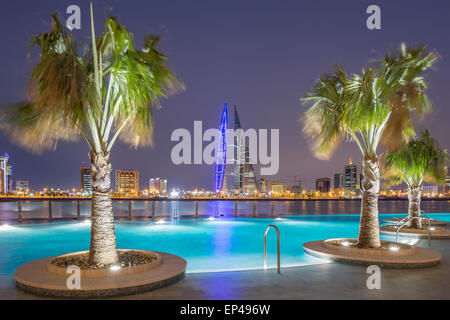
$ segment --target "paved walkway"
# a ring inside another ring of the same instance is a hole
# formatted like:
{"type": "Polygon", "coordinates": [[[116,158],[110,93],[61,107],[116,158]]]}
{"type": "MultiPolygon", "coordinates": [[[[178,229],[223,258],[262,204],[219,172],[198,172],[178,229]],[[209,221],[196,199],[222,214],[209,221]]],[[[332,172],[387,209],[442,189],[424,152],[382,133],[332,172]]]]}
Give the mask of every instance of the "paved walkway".
{"type": "MultiPolygon", "coordinates": [[[[119,299],[450,299],[450,240],[432,240],[432,248],[439,251],[443,254],[443,259],[440,265],[433,267],[422,269],[403,270],[397,269],[381,269],[381,290],[367,290],[366,281],[370,275],[366,273],[366,267],[355,266],[337,263],[328,263],[317,265],[282,269],[282,274],[278,276],[275,270],[188,274],[183,280],[171,286],[154,291],[118,298],[119,299]]],[[[42,298],[27,294],[16,289],[14,280],[11,275],[0,275],[0,299],[40,299],[42,298]]],[[[417,244],[423,247],[427,247],[427,240],[422,240],[417,244]]]]}

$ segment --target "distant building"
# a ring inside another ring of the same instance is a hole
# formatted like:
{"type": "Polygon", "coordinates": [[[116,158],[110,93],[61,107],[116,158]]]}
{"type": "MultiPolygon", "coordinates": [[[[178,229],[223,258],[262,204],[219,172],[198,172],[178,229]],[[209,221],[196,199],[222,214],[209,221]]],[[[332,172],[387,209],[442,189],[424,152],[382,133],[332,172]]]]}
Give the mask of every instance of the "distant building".
{"type": "Polygon", "coordinates": [[[316,191],[318,191],[322,193],[327,193],[330,191],[330,187],[331,183],[330,178],[324,177],[316,180],[316,191]]]}
{"type": "Polygon", "coordinates": [[[352,164],[352,161],[350,157],[349,162],[349,164],[344,167],[344,188],[346,192],[346,193],[357,190],[357,166],[352,164]]]}
{"type": "Polygon", "coordinates": [[[422,189],[422,194],[426,196],[427,195],[434,196],[438,194],[438,186],[423,186],[422,189]]]}
{"type": "Polygon", "coordinates": [[[268,180],[264,178],[262,178],[258,180],[258,189],[260,193],[267,193],[267,186],[268,180]]]}
{"type": "Polygon", "coordinates": [[[122,195],[131,195],[135,196],[138,195],[139,189],[139,176],[138,171],[134,170],[116,170],[116,191],[122,195]]]}
{"type": "Polygon", "coordinates": [[[91,169],[88,167],[81,167],[80,170],[80,189],[82,194],[85,195],[92,195],[92,182],[91,169]]]}
{"type": "Polygon", "coordinates": [[[272,196],[280,196],[284,193],[285,187],[284,183],[280,182],[271,182],[270,185],[270,191],[272,196]]]}
{"type": "Polygon", "coordinates": [[[29,181],[19,180],[17,180],[15,184],[16,193],[17,192],[19,192],[28,194],[29,192],[29,181]]]}
{"type": "Polygon", "coordinates": [[[156,178],[151,178],[149,181],[149,193],[155,195],[160,195],[164,196],[167,195],[167,181],[166,179],[156,178]]]}
{"type": "Polygon", "coordinates": [[[235,193],[253,195],[256,193],[257,189],[256,177],[255,175],[253,166],[250,162],[250,158],[249,149],[245,138],[245,134],[242,128],[236,106],[234,106],[234,129],[236,135],[234,141],[234,191],[235,193]]]}
{"type": "Polygon", "coordinates": [[[340,189],[344,187],[344,175],[341,171],[341,173],[335,173],[334,176],[334,189],[340,189]]]}
{"type": "Polygon", "coordinates": [[[3,156],[0,156],[0,194],[5,194],[9,192],[11,190],[12,186],[12,182],[11,178],[12,172],[12,167],[9,163],[9,156],[6,152],[3,156]]]}

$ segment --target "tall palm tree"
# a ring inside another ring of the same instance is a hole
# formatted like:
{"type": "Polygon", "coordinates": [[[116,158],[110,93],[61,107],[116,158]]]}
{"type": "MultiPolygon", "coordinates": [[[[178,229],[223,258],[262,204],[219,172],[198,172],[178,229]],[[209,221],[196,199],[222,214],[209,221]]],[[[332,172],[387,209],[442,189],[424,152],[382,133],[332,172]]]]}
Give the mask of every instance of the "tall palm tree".
{"type": "MultiPolygon", "coordinates": [[[[439,148],[436,141],[431,137],[427,129],[421,133],[420,138],[411,140],[396,151],[388,154],[385,159],[385,165],[390,171],[387,178],[394,183],[398,183],[405,182],[408,187],[408,197],[409,201],[408,218],[420,216],[420,209],[421,193],[424,180],[430,181],[441,182],[445,181],[446,171],[447,151],[439,148]]],[[[421,219],[413,219],[407,225],[415,228],[422,228],[421,219]]]]}
{"type": "Polygon", "coordinates": [[[355,74],[350,78],[343,69],[337,66],[335,73],[323,75],[310,92],[306,94],[302,101],[311,105],[304,115],[304,132],[313,139],[313,150],[318,158],[326,159],[330,157],[342,139],[347,137],[356,143],[363,156],[360,178],[360,189],[362,193],[362,200],[358,243],[361,248],[380,248],[378,216],[378,198],[380,186],[380,168],[377,147],[383,142],[387,145],[389,150],[393,150],[414,133],[411,118],[413,114],[423,115],[430,110],[431,106],[424,92],[427,86],[422,74],[436,62],[438,55],[433,52],[426,53],[424,46],[407,48],[403,43],[399,49],[389,54],[374,67],[363,68],[361,75],[355,74]]]}
{"type": "Polygon", "coordinates": [[[181,88],[182,84],[168,68],[166,58],[157,48],[159,37],[151,35],[146,38],[142,50],[135,49],[132,34],[119,23],[117,17],[111,17],[106,20],[104,31],[99,37],[95,37],[92,3],[90,9],[92,43],[85,52],[80,54],[72,34],[62,26],[56,14],[52,14],[52,23],[50,32],[37,35],[33,40],[33,44],[38,45],[41,53],[39,62],[32,71],[29,93],[29,103],[14,107],[4,115],[6,124],[5,128],[19,144],[37,151],[55,147],[58,140],[75,140],[83,136],[90,148],[91,171],[93,192],[92,199],[92,219],[89,261],[92,266],[116,264],[118,260],[112,203],[110,196],[111,189],[110,176],[111,171],[110,154],[112,148],[118,138],[137,147],[151,144],[153,126],[152,107],[158,104],[159,99],[181,88]]]}

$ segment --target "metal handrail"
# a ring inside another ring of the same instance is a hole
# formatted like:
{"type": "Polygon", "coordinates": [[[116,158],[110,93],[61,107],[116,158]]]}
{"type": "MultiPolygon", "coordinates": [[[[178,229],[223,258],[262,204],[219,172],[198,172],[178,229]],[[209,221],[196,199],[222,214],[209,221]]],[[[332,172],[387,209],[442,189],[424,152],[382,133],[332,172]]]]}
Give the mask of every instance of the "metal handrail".
{"type": "Polygon", "coordinates": [[[266,270],[267,266],[267,234],[270,228],[274,228],[276,230],[277,234],[277,271],[279,275],[280,273],[280,233],[278,227],[277,227],[274,225],[270,225],[266,228],[264,236],[264,267],[266,270]]]}
{"type": "Polygon", "coordinates": [[[403,223],[398,227],[397,226],[396,235],[396,242],[398,242],[399,238],[399,233],[400,229],[406,225],[409,222],[415,219],[423,219],[427,221],[428,223],[428,246],[431,246],[431,222],[429,218],[421,216],[413,216],[415,217],[410,217],[403,223]]]}

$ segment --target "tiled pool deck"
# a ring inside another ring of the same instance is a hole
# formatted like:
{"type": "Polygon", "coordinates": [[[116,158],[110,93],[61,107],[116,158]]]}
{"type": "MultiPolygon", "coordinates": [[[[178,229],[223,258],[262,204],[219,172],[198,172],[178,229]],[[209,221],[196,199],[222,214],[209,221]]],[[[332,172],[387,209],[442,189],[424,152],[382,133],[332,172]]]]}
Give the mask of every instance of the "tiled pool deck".
{"type": "MultiPolygon", "coordinates": [[[[423,269],[404,270],[396,269],[381,269],[381,289],[369,290],[366,285],[368,275],[365,267],[334,263],[282,269],[282,275],[277,275],[276,270],[186,274],[185,278],[172,286],[154,291],[129,296],[114,298],[118,299],[247,299],[450,299],[450,240],[433,240],[431,247],[444,255],[440,265],[423,269]]],[[[17,289],[12,275],[0,275],[0,299],[43,299],[26,293],[17,289]]],[[[423,247],[427,247],[427,240],[422,240],[417,244],[423,247]]]]}

